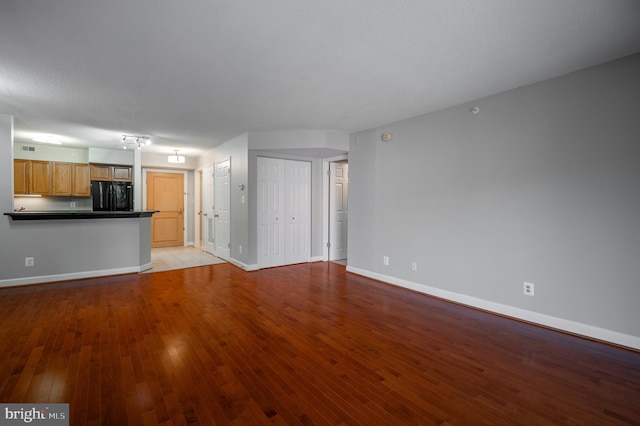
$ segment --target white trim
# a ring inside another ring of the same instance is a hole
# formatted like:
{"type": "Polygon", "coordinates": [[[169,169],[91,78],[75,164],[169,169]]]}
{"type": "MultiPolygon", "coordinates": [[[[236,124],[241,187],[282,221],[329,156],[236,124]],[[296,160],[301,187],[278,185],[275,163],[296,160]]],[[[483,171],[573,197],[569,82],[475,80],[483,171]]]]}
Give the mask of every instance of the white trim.
{"type": "MultiPolygon", "coordinates": [[[[199,211],[202,212],[202,184],[204,169],[201,167],[194,170],[194,190],[193,201],[194,209],[193,213],[194,225],[194,239],[198,241],[201,230],[201,222],[202,216],[197,215],[199,211]]],[[[197,247],[194,242],[192,245],[200,249],[204,249],[204,234],[201,247],[197,247]]]]}
{"type": "Polygon", "coordinates": [[[630,335],[586,324],[501,304],[421,284],[349,266],[346,267],[347,272],[353,273],[437,297],[484,310],[563,331],[640,350],[640,337],[630,335]]]}
{"type": "Polygon", "coordinates": [[[322,206],[322,261],[329,261],[329,249],[327,245],[329,241],[329,202],[330,180],[328,174],[330,167],[329,163],[334,162],[344,161],[344,160],[348,161],[348,154],[323,159],[323,164],[322,206]]]}
{"type": "Polygon", "coordinates": [[[228,261],[228,262],[233,264],[233,265],[237,266],[246,271],[256,271],[259,269],[257,264],[248,265],[236,259],[232,258],[231,257],[228,261]]]}
{"type": "Polygon", "coordinates": [[[229,193],[227,202],[229,210],[229,218],[228,231],[229,235],[228,242],[229,259],[225,258],[218,253],[217,246],[217,239],[219,238],[217,226],[217,220],[213,219],[214,233],[214,238],[213,255],[223,260],[228,261],[232,258],[232,251],[231,247],[232,237],[231,233],[233,217],[232,210],[232,200],[231,200],[233,185],[233,169],[232,156],[223,157],[222,161],[214,161],[213,166],[213,198],[212,200],[214,208],[213,212],[215,217],[217,214],[217,206],[218,206],[216,197],[218,196],[217,186],[218,182],[217,169],[218,164],[229,161],[229,193]]]}
{"type": "Polygon", "coordinates": [[[151,263],[150,263],[136,267],[131,267],[103,270],[78,272],[52,275],[28,277],[3,280],[0,281],[0,287],[7,287],[46,283],[51,283],[57,281],[61,281],[81,279],[124,274],[137,273],[144,271],[151,268],[151,263]]]}
{"type": "Polygon", "coordinates": [[[322,217],[322,221],[321,225],[322,231],[322,261],[329,261],[329,250],[328,246],[329,238],[329,202],[330,180],[328,175],[330,168],[330,161],[324,158],[322,166],[322,217]]]}
{"type": "Polygon", "coordinates": [[[310,262],[319,262],[324,261],[324,257],[322,256],[314,256],[310,258],[310,262]]]}

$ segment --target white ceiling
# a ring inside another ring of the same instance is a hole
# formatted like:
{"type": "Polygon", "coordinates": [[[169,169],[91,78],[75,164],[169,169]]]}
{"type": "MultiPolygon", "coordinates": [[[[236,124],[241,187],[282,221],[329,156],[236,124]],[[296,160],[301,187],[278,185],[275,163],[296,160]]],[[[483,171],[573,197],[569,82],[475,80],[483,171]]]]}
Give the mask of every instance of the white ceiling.
{"type": "Polygon", "coordinates": [[[273,130],[326,129],[353,132],[412,117],[581,69],[640,51],[640,1],[636,0],[259,0],[54,0],[0,0],[0,113],[14,114],[16,141],[29,141],[35,132],[57,135],[69,146],[119,147],[122,134],[151,135],[154,151],[196,154],[247,131],[273,130]]]}

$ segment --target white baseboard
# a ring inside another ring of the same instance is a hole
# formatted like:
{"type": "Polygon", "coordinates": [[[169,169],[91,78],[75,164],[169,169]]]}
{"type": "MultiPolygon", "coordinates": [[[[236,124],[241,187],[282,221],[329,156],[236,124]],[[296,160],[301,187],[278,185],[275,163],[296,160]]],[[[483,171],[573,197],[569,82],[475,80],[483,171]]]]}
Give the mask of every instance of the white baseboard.
{"type": "Polygon", "coordinates": [[[315,256],[310,258],[310,262],[322,262],[323,260],[323,256],[315,256]]]}
{"type": "Polygon", "coordinates": [[[235,259],[231,258],[230,257],[229,262],[237,266],[246,271],[255,271],[259,269],[257,264],[255,264],[249,265],[235,259]]]}
{"type": "Polygon", "coordinates": [[[150,262],[148,263],[140,266],[140,267],[138,272],[142,272],[148,270],[152,268],[152,262],[150,262]]]}
{"type": "Polygon", "coordinates": [[[347,265],[346,271],[423,293],[469,306],[492,312],[509,317],[567,332],[578,335],[640,350],[640,337],[629,335],[606,329],[569,320],[497,303],[421,284],[353,267],[347,265]]]}
{"type": "Polygon", "coordinates": [[[133,273],[137,273],[151,268],[151,263],[136,267],[131,267],[103,270],[78,272],[62,274],[39,276],[28,277],[0,280],[0,287],[7,287],[27,285],[79,279],[99,277],[113,275],[117,275],[133,273]]]}

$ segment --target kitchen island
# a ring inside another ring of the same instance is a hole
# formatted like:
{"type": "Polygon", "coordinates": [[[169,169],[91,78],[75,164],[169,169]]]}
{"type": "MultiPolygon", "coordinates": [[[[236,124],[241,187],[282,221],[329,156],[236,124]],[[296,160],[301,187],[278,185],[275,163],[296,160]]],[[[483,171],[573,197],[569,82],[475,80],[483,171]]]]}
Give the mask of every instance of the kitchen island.
{"type": "Polygon", "coordinates": [[[3,214],[11,217],[14,220],[47,220],[70,219],[94,219],[133,218],[150,217],[157,211],[102,211],[80,210],[61,210],[59,211],[16,211],[3,214]]]}
{"type": "Polygon", "coordinates": [[[2,243],[4,249],[14,245],[17,249],[6,252],[1,261],[0,287],[20,285],[141,272],[151,268],[151,219],[155,211],[108,211],[64,210],[62,211],[16,211],[4,213],[7,228],[2,243]]]}

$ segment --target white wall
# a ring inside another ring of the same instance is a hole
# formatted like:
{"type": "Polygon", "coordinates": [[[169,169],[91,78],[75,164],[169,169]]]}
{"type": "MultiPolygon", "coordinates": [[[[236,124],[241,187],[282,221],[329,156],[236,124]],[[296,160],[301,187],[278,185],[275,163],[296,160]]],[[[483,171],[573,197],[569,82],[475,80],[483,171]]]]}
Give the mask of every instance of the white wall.
{"type": "Polygon", "coordinates": [[[350,172],[349,270],[506,314],[640,349],[640,188],[640,54],[617,61],[438,112],[352,134],[349,159],[350,172]],[[523,296],[523,281],[535,283],[535,296],[523,296]],[[391,131],[393,140],[384,143],[379,135],[391,131]],[[474,105],[481,109],[477,116],[469,112],[474,105]],[[418,272],[411,271],[411,262],[418,262],[418,272]],[[389,256],[390,266],[383,266],[383,256],[389,256]]]}

